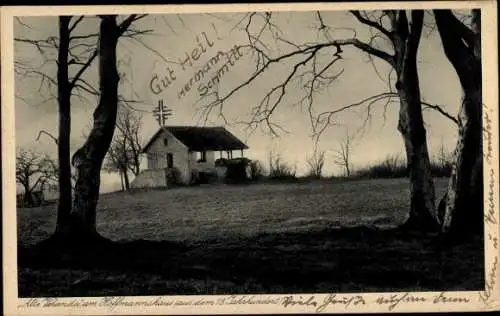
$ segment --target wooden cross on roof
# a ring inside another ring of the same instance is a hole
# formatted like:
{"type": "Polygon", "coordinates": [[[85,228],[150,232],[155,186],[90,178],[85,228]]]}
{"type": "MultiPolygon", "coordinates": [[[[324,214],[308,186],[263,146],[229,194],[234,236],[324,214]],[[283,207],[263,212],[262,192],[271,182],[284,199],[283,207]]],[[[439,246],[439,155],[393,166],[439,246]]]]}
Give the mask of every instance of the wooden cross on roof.
{"type": "Polygon", "coordinates": [[[165,126],[165,122],[169,118],[167,117],[172,115],[172,110],[167,107],[164,106],[163,100],[159,100],[158,102],[158,106],[153,110],[153,114],[156,118],[156,120],[161,127],[165,126]]]}

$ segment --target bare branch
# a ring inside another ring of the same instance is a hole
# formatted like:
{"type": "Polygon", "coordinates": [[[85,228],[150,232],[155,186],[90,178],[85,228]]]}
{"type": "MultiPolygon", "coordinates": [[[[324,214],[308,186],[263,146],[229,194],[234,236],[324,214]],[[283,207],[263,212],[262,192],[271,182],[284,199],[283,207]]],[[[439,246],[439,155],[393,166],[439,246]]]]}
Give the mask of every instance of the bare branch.
{"type": "MultiPolygon", "coordinates": [[[[246,81],[239,85],[224,97],[219,100],[219,102],[223,102],[229,98],[234,94],[244,87],[248,85],[261,75],[271,66],[278,63],[283,62],[287,59],[300,55],[309,55],[306,61],[309,61],[313,56],[317,52],[324,48],[329,48],[334,47],[338,48],[335,54],[339,53],[339,46],[336,42],[334,43],[329,43],[319,44],[302,49],[296,50],[273,59],[269,59],[266,63],[249,78],[246,81]]],[[[295,70],[291,73],[295,74],[297,67],[294,66],[295,70]]],[[[300,64],[303,64],[303,60],[300,64]]]]}
{"type": "Polygon", "coordinates": [[[96,38],[96,40],[99,36],[99,33],[91,33],[93,34],[81,35],[71,36],[70,39],[70,41],[77,40],[82,40],[96,38]]]}
{"type": "Polygon", "coordinates": [[[320,22],[320,25],[319,29],[322,30],[328,27],[326,26],[322,17],[320,11],[316,11],[317,16],[320,22]]]}
{"type": "Polygon", "coordinates": [[[246,81],[237,87],[228,94],[224,99],[226,99],[243,87],[248,85],[266,70],[272,64],[282,62],[286,59],[302,54],[308,54],[312,52],[319,52],[322,48],[334,47],[337,49],[333,56],[338,56],[342,51],[339,46],[352,45],[368,53],[376,56],[384,60],[392,65],[394,64],[394,57],[384,52],[374,48],[367,44],[362,42],[357,39],[347,39],[345,40],[339,40],[333,41],[326,43],[322,43],[295,50],[289,53],[285,54],[273,59],[269,59],[257,72],[246,81]]]}
{"type": "Polygon", "coordinates": [[[84,91],[86,91],[91,94],[95,95],[99,95],[99,91],[87,81],[81,77],[79,78],[77,78],[76,81],[75,87],[78,86],[81,88],[83,87],[84,91]]]}
{"type": "Polygon", "coordinates": [[[388,98],[397,98],[399,97],[397,93],[389,93],[386,92],[371,96],[362,100],[336,109],[331,111],[326,111],[319,114],[317,116],[313,126],[314,133],[313,138],[319,139],[319,138],[329,126],[334,125],[334,123],[332,120],[336,114],[358,107],[362,106],[366,104],[367,105],[366,114],[367,115],[363,125],[364,126],[368,121],[371,116],[372,109],[372,105],[381,100],[388,98]],[[321,128],[317,129],[321,126],[321,128]]]}
{"type": "Polygon", "coordinates": [[[73,78],[70,84],[70,89],[75,86],[76,82],[78,81],[81,76],[91,64],[96,57],[98,52],[96,48],[92,54],[84,64],[73,78]]]}
{"type": "Polygon", "coordinates": [[[147,16],[147,14],[142,14],[136,15],[138,14],[132,14],[123,21],[119,26],[119,36],[123,35],[124,32],[128,30],[128,29],[132,23],[143,18],[147,16]]]}
{"type": "Polygon", "coordinates": [[[41,130],[38,135],[36,139],[36,141],[40,141],[39,140],[42,134],[44,134],[50,137],[50,139],[51,137],[57,146],[58,144],[58,138],[57,138],[50,133],[44,130],[41,130]]]}
{"type": "Polygon", "coordinates": [[[42,83],[40,84],[43,84],[43,81],[46,80],[50,82],[51,84],[56,85],[57,85],[57,81],[53,78],[45,73],[42,72],[37,70],[26,70],[28,71],[24,72],[24,76],[29,77],[31,77],[28,75],[33,74],[42,77],[42,83]]]}
{"type": "Polygon", "coordinates": [[[58,45],[57,41],[55,37],[48,37],[47,39],[39,40],[35,40],[24,38],[14,38],[14,41],[17,42],[30,44],[35,46],[41,55],[45,58],[46,53],[45,49],[57,49],[58,45]]]}
{"type": "Polygon", "coordinates": [[[78,89],[80,89],[90,94],[95,96],[99,96],[101,94],[97,91],[95,90],[93,90],[80,84],[75,84],[73,87],[73,88],[78,89]]]}
{"type": "Polygon", "coordinates": [[[34,28],[28,24],[23,22],[20,17],[14,17],[17,22],[24,27],[25,27],[29,29],[33,30],[34,28]]]}
{"type": "MultiPolygon", "coordinates": [[[[256,69],[252,75],[222,97],[216,92],[216,99],[204,107],[205,121],[213,108],[218,108],[219,117],[226,121],[223,115],[223,107],[225,102],[240,90],[250,85],[265,72],[275,64],[284,64],[293,60],[293,67],[284,80],[272,88],[264,95],[262,100],[252,109],[250,121],[245,123],[255,128],[261,123],[265,123],[269,128],[272,134],[274,134],[273,128],[274,124],[270,121],[270,117],[283,99],[288,86],[297,76],[303,77],[310,72],[310,80],[303,86],[307,89],[306,96],[299,103],[307,102],[312,123],[313,121],[312,105],[313,101],[313,93],[337,79],[341,75],[342,71],[332,76],[325,73],[341,58],[342,46],[353,46],[366,53],[370,56],[375,56],[395,67],[395,56],[376,48],[372,44],[374,36],[368,44],[354,37],[346,39],[330,40],[326,42],[307,43],[299,45],[281,37],[273,30],[278,29],[271,21],[271,14],[266,12],[260,13],[253,12],[247,15],[248,20],[244,28],[249,44],[245,45],[240,45],[238,49],[250,48],[252,52],[256,52],[256,69]],[[292,50],[275,57],[270,57],[265,50],[270,50],[260,39],[265,28],[271,30],[271,36],[275,39],[291,46],[292,50]],[[332,49],[332,57],[326,65],[320,67],[316,65],[317,61],[316,56],[321,52],[329,53],[332,49]],[[265,21],[252,32],[251,25],[259,16],[265,21]],[[312,71],[306,71],[302,74],[298,74],[298,69],[307,64],[310,68],[312,65],[312,71]]],[[[327,32],[328,28],[320,12],[315,12],[320,24],[319,28],[327,32]]],[[[364,22],[368,19],[355,11],[354,15],[364,22]]],[[[382,29],[384,34],[389,34],[388,30],[382,29]]],[[[379,31],[382,26],[377,24],[379,31]]],[[[324,35],[329,38],[328,34],[324,35]]]]}
{"type": "MultiPolygon", "coordinates": [[[[82,66],[75,76],[73,78],[70,84],[70,87],[74,87],[81,76],[91,64],[97,56],[98,52],[96,48],[85,63],[82,63],[82,66]]],[[[133,14],[135,15],[131,15],[126,19],[119,25],[119,37],[129,30],[128,29],[133,22],[143,18],[148,15],[145,14],[141,15],[137,15],[133,14]]],[[[79,39],[90,38],[99,35],[98,34],[91,34],[83,36],[74,36],[69,39],[79,39]]],[[[129,31],[133,33],[125,35],[134,39],[134,35],[142,34],[141,31],[129,31]]],[[[84,89],[80,84],[80,88],[84,89]]],[[[150,31],[144,31],[145,33],[150,31]]],[[[85,91],[89,92],[88,89],[85,91]]]]}
{"type": "Polygon", "coordinates": [[[145,30],[133,30],[129,29],[125,31],[124,31],[121,36],[127,38],[127,37],[129,38],[140,35],[148,34],[153,32],[155,31],[151,29],[145,30]]]}
{"type": "Polygon", "coordinates": [[[453,122],[459,127],[461,126],[461,124],[458,119],[447,112],[441,107],[437,105],[430,104],[426,102],[422,102],[422,105],[424,105],[424,110],[427,109],[431,109],[436,111],[453,122]]]}
{"type": "Polygon", "coordinates": [[[366,43],[362,42],[357,39],[347,39],[345,40],[339,40],[334,42],[338,45],[352,45],[363,51],[367,53],[375,56],[385,61],[394,67],[395,63],[394,56],[373,47],[366,43]]]}
{"type": "Polygon", "coordinates": [[[360,11],[350,10],[349,12],[356,17],[357,20],[362,23],[376,29],[385,35],[390,39],[392,40],[393,36],[390,31],[386,29],[380,24],[376,22],[364,17],[361,15],[360,11]]]}
{"type": "Polygon", "coordinates": [[[143,41],[135,37],[131,37],[131,39],[132,39],[150,51],[155,55],[161,59],[166,63],[176,64],[180,64],[177,62],[176,62],[169,60],[166,58],[159,52],[155,49],[148,45],[143,41]]]}
{"type": "Polygon", "coordinates": [[[86,49],[82,52],[84,53],[88,53],[96,48],[96,43],[90,43],[92,44],[81,42],[76,43],[78,44],[70,45],[70,51],[76,50],[77,49],[81,47],[85,48],[86,49]]]}
{"type": "Polygon", "coordinates": [[[74,22],[72,26],[69,27],[69,32],[70,34],[83,19],[84,17],[83,15],[79,17],[78,17],[75,22],[74,22]]]}

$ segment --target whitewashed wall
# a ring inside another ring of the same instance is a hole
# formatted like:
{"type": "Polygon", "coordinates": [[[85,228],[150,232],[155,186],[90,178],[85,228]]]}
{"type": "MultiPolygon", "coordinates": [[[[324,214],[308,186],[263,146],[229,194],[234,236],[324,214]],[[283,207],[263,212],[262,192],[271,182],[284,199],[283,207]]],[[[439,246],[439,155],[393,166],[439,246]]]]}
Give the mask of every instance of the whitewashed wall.
{"type": "Polygon", "coordinates": [[[167,153],[172,153],[173,157],[173,166],[179,170],[181,178],[181,181],[187,184],[190,182],[190,177],[191,175],[189,165],[190,161],[187,147],[178,140],[170,133],[167,131],[163,131],[149,147],[148,151],[148,169],[159,169],[167,167],[167,153]],[[156,161],[149,157],[151,153],[157,153],[162,158],[156,161]],[[166,147],[164,141],[165,138],[169,141],[166,147]]]}

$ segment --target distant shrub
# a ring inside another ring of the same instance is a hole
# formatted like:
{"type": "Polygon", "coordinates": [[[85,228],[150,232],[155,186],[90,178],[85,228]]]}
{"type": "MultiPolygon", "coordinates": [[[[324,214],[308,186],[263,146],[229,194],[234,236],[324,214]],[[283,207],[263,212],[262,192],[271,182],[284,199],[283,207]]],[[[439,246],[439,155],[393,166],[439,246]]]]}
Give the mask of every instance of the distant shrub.
{"type": "Polygon", "coordinates": [[[453,165],[451,161],[445,164],[444,164],[433,162],[431,162],[431,174],[435,177],[450,177],[453,165]]]}
{"type": "Polygon", "coordinates": [[[256,181],[261,180],[264,176],[265,171],[263,166],[260,161],[256,160],[254,160],[250,162],[251,178],[252,180],[256,181]]]}
{"type": "Polygon", "coordinates": [[[448,177],[451,175],[451,171],[454,163],[453,158],[453,153],[447,150],[443,143],[440,147],[437,153],[435,154],[431,163],[431,172],[434,177],[448,177]]]}
{"type": "Polygon", "coordinates": [[[322,174],[325,162],[325,152],[323,151],[319,151],[315,150],[313,154],[309,157],[307,159],[308,171],[306,175],[306,178],[318,179],[322,179],[322,174]]]}
{"type": "Polygon", "coordinates": [[[285,162],[279,154],[273,156],[271,152],[269,159],[269,179],[274,180],[286,181],[293,180],[297,180],[296,173],[296,169],[285,162]]]}
{"type": "MultiPolygon", "coordinates": [[[[409,171],[406,160],[397,155],[390,156],[387,156],[384,160],[369,166],[357,170],[353,173],[352,178],[404,178],[409,176],[409,171]]],[[[430,163],[430,170],[433,177],[449,177],[451,173],[453,162],[451,160],[435,160],[430,163]]]]}
{"type": "Polygon", "coordinates": [[[398,155],[390,155],[381,161],[370,166],[365,167],[359,169],[354,172],[353,177],[360,178],[399,178],[408,177],[408,167],[405,160],[398,155]]]}

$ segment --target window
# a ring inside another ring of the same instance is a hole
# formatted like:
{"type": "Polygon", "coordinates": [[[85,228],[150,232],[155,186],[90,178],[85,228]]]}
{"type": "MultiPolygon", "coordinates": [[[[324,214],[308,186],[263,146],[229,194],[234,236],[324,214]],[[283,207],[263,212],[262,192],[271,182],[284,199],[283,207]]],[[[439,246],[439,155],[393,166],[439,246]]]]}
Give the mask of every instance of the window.
{"type": "Polygon", "coordinates": [[[198,152],[198,157],[197,162],[206,162],[206,152],[204,151],[202,152],[198,152]]]}
{"type": "Polygon", "coordinates": [[[168,139],[166,138],[163,139],[164,146],[168,146],[168,139]]]}

